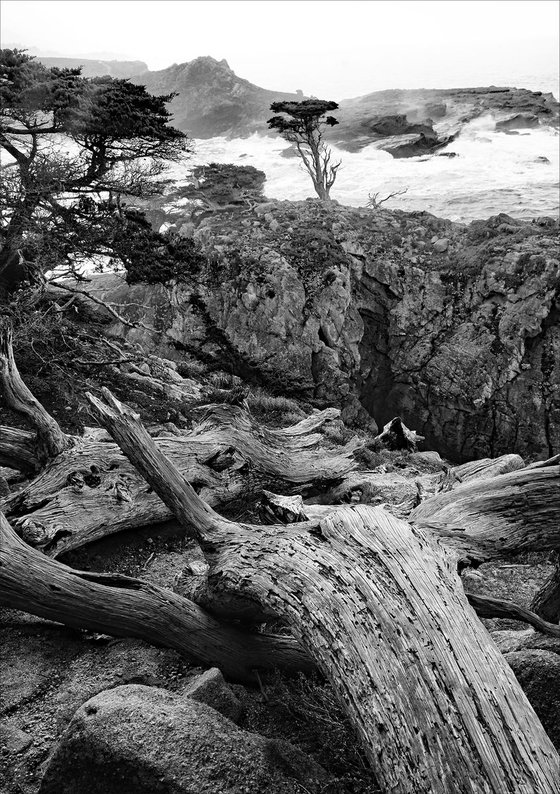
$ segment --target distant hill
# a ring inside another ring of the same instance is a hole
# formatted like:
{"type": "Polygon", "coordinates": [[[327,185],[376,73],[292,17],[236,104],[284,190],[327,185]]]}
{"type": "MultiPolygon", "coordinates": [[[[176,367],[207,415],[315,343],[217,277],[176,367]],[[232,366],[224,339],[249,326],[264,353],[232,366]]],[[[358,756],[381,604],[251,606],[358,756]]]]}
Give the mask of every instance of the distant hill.
{"type": "Polygon", "coordinates": [[[51,57],[37,56],[37,59],[47,67],[70,68],[82,67],[82,75],[85,77],[92,77],[108,75],[112,77],[121,78],[128,78],[142,73],[148,70],[147,63],[140,61],[98,60],[82,58],[56,57],[51,57]]]}
{"type": "Polygon", "coordinates": [[[271,114],[269,109],[272,102],[282,100],[298,101],[304,98],[302,93],[289,93],[261,88],[238,76],[231,70],[226,60],[218,61],[206,55],[187,63],[173,65],[161,71],[149,72],[132,77],[131,81],[145,85],[150,92],[157,95],[173,93],[179,94],[170,104],[175,126],[196,138],[208,138],[218,136],[244,136],[256,131],[266,132],[266,120],[271,114]]]}

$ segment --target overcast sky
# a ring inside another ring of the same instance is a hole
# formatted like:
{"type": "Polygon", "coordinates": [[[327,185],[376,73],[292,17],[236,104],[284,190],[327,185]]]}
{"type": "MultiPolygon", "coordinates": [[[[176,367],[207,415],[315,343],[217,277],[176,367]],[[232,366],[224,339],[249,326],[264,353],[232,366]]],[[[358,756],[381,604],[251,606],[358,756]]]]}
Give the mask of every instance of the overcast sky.
{"type": "Polygon", "coordinates": [[[144,60],[151,69],[160,69],[204,55],[226,60],[237,74],[263,87],[280,90],[301,89],[307,94],[339,99],[391,87],[446,87],[496,83],[521,84],[523,76],[547,75],[552,82],[558,73],[559,45],[559,3],[555,0],[411,0],[364,0],[339,2],[335,0],[158,0],[1,0],[2,43],[40,49],[42,53],[144,60]]]}

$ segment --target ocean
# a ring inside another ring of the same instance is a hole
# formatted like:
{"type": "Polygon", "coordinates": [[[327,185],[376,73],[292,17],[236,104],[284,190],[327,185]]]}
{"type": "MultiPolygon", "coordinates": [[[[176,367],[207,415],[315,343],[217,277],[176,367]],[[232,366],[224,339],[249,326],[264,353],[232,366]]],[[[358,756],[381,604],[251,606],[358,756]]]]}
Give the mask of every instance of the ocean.
{"type": "MultiPolygon", "coordinates": [[[[407,191],[385,202],[384,207],[410,211],[425,210],[437,216],[460,222],[468,222],[502,213],[518,218],[548,215],[557,216],[559,212],[560,137],[557,130],[545,127],[520,131],[516,136],[495,130],[495,121],[490,114],[468,123],[453,142],[433,155],[399,159],[370,145],[358,153],[340,151],[333,147],[334,157],[343,161],[330,196],[345,205],[366,206],[369,195],[378,193],[380,199],[396,191],[407,191]],[[455,157],[439,156],[452,153],[455,157]]],[[[213,162],[255,166],[266,173],[265,193],[268,198],[298,200],[315,196],[310,179],[297,158],[285,158],[280,153],[289,146],[283,139],[255,135],[248,138],[228,140],[224,138],[195,141],[195,153],[186,161],[173,168],[173,175],[182,182],[188,180],[188,170],[195,165],[213,162]]],[[[558,94],[558,81],[553,77],[521,76],[508,84],[558,94]]],[[[490,85],[489,81],[478,80],[470,85],[490,85]]]]}

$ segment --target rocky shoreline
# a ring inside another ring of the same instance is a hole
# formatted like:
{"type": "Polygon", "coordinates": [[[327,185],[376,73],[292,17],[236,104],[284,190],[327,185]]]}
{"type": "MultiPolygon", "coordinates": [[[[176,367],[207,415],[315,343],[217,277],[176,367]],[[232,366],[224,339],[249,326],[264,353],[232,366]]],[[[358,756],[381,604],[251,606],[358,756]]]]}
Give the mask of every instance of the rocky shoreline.
{"type": "MultiPolygon", "coordinates": [[[[451,142],[464,126],[474,119],[486,114],[492,115],[498,124],[507,124],[511,132],[540,125],[558,126],[559,104],[551,94],[515,88],[490,86],[486,87],[447,89],[411,89],[379,91],[352,99],[328,98],[340,103],[336,114],[339,124],[327,133],[326,139],[345,151],[356,152],[371,144],[399,158],[432,153],[451,142]]],[[[300,101],[306,98],[302,92],[285,92],[263,89],[236,75],[225,60],[218,61],[210,57],[201,57],[187,63],[177,64],[157,72],[147,72],[132,77],[131,81],[144,85],[153,94],[177,94],[170,104],[176,126],[194,138],[206,139],[218,136],[230,138],[247,137],[255,133],[270,135],[266,122],[270,115],[270,104],[276,101],[300,101]]]]}

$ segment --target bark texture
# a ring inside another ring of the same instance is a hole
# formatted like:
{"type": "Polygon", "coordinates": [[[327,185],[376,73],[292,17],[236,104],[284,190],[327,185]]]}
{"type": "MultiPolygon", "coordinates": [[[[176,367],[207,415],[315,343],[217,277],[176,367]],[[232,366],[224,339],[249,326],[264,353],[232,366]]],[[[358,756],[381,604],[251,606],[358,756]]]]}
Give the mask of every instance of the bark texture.
{"type": "Polygon", "coordinates": [[[461,484],[449,491],[443,491],[421,503],[410,515],[410,521],[436,534],[448,545],[456,549],[463,561],[477,563],[526,551],[556,550],[560,545],[560,528],[557,521],[560,510],[560,468],[555,459],[551,466],[547,460],[538,466],[528,467],[486,479],[476,478],[461,484]]]}
{"type": "Polygon", "coordinates": [[[39,460],[37,455],[35,434],[27,431],[5,426],[0,426],[0,465],[17,470],[24,471],[34,471],[40,467],[39,460]]]}

